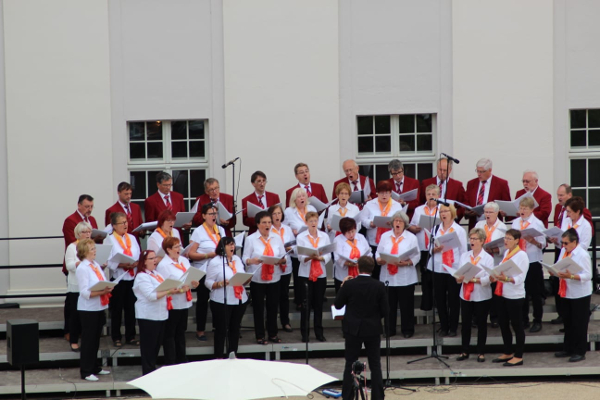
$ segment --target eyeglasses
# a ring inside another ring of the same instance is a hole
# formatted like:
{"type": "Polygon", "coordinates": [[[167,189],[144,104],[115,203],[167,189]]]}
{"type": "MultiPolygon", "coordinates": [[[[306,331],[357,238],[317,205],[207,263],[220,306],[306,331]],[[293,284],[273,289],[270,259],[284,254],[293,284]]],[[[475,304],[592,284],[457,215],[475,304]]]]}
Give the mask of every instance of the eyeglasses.
{"type": "Polygon", "coordinates": [[[561,243],[563,246],[567,246],[567,245],[571,244],[571,242],[561,241],[561,243]]]}
{"type": "Polygon", "coordinates": [[[170,184],[166,184],[162,183],[158,185],[162,186],[160,187],[170,188],[174,185],[170,184]]]}
{"type": "Polygon", "coordinates": [[[480,238],[476,237],[470,237],[469,239],[473,241],[478,240],[482,240],[480,238]]]}
{"type": "Polygon", "coordinates": [[[220,188],[218,185],[217,187],[211,188],[207,188],[206,191],[209,192],[215,192],[219,190],[220,188]]]}
{"type": "Polygon", "coordinates": [[[218,214],[215,212],[211,212],[206,214],[207,215],[213,216],[218,214]]]}
{"type": "Polygon", "coordinates": [[[127,221],[124,221],[116,223],[113,225],[122,225],[127,224],[127,221]]]}
{"type": "Polygon", "coordinates": [[[489,170],[481,170],[477,169],[474,171],[478,174],[482,174],[488,171],[489,170]]]}
{"type": "Polygon", "coordinates": [[[394,176],[402,175],[405,172],[402,170],[400,170],[396,172],[391,172],[391,175],[394,176]]]}

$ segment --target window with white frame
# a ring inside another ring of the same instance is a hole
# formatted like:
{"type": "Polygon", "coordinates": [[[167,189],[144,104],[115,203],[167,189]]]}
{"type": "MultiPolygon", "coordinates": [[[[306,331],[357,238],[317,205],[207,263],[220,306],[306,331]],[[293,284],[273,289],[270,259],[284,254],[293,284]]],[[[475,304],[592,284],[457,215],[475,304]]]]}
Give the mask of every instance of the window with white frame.
{"type": "Polygon", "coordinates": [[[569,150],[570,166],[570,184],[572,187],[574,196],[581,196],[587,205],[593,216],[600,216],[600,174],[597,172],[600,171],[600,109],[578,109],[574,110],[570,110],[570,146],[569,150]]]}
{"type": "Polygon", "coordinates": [[[204,184],[207,174],[208,165],[207,120],[180,120],[175,121],[128,121],[128,131],[129,155],[128,166],[130,174],[130,182],[134,187],[132,201],[143,208],[145,199],[157,191],[156,178],[157,172],[166,171],[173,176],[173,191],[183,194],[187,209],[191,208],[197,197],[204,193],[204,184]]]}
{"type": "Polygon", "coordinates": [[[436,127],[436,114],[402,114],[400,115],[381,115],[357,116],[357,162],[360,167],[360,174],[368,176],[376,182],[390,178],[387,166],[391,159],[400,159],[403,163],[406,176],[421,180],[434,176],[435,151],[434,147],[436,127]]]}

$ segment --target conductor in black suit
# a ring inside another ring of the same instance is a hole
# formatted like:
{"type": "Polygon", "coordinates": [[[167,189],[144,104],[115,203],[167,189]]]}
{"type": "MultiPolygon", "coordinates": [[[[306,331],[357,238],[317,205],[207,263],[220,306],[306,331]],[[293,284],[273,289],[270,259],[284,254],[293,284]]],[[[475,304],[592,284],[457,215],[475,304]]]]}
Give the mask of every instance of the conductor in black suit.
{"type": "Polygon", "coordinates": [[[383,331],[381,321],[383,317],[387,319],[388,311],[388,303],[383,283],[370,277],[375,265],[372,257],[364,256],[359,258],[358,263],[359,275],[354,279],[350,276],[345,279],[336,297],[334,305],[338,309],[346,306],[343,322],[343,331],[345,335],[345,366],[343,380],[342,396],[344,400],[354,400],[353,381],[351,373],[353,364],[359,357],[363,342],[367,353],[369,367],[371,374],[371,388],[372,400],[379,400],[384,398],[384,392],[381,365],[380,344],[383,331]]]}

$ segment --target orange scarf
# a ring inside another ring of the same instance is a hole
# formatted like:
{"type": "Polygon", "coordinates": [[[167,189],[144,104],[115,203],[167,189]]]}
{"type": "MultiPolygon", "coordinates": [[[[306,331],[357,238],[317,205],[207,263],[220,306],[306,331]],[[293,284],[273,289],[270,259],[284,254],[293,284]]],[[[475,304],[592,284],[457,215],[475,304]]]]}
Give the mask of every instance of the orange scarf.
{"type": "MultiPolygon", "coordinates": [[[[281,226],[281,231],[280,229],[279,233],[275,227],[272,228],[272,232],[277,233],[281,238],[282,243],[285,243],[284,236],[284,228],[285,227],[281,226]]],[[[285,264],[280,264],[280,269],[282,273],[284,273],[286,269],[287,265],[285,264]]]]}
{"type": "Polygon", "coordinates": [[[341,206],[338,210],[339,214],[343,217],[345,217],[348,211],[348,209],[346,208],[341,208],[341,206]]]}
{"type": "MultiPolygon", "coordinates": [[[[270,281],[273,279],[274,267],[273,265],[266,264],[262,263],[261,279],[266,281],[270,281]]],[[[264,252],[263,250],[263,255],[268,256],[274,256],[273,250],[270,244],[270,238],[266,241],[261,235],[260,239],[265,247],[264,252]]]]}
{"type": "MultiPolygon", "coordinates": [[[[427,205],[424,206],[424,211],[427,216],[434,216],[436,208],[434,208],[434,211],[431,211],[427,205]]],[[[424,232],[425,238],[425,248],[428,249],[429,247],[429,239],[428,235],[424,232]]]]}
{"type": "Polygon", "coordinates": [[[212,241],[214,242],[215,246],[216,247],[221,239],[218,228],[215,224],[213,227],[213,231],[212,233],[206,224],[207,223],[203,223],[203,225],[202,225],[212,241]]]}
{"type": "MultiPolygon", "coordinates": [[[[242,299],[243,287],[244,286],[233,286],[235,298],[240,300],[242,299]]],[[[230,268],[231,268],[234,275],[238,272],[237,271],[235,267],[235,261],[232,260],[230,263],[228,260],[228,264],[230,268]]]]}
{"type": "MultiPolygon", "coordinates": [[[[322,275],[323,271],[321,264],[322,263],[318,260],[313,259],[312,261],[311,259],[311,264],[310,271],[308,279],[311,281],[316,282],[318,278],[322,275]]],[[[315,242],[310,234],[307,236],[309,240],[314,248],[318,248],[318,245],[320,238],[317,238],[315,242]]]]}
{"type": "MultiPolygon", "coordinates": [[[[156,230],[162,237],[164,240],[167,236],[167,234],[160,228],[157,228],[156,230]]],[[[171,236],[172,238],[173,234],[172,231],[171,231],[168,236],[171,236]]]]}
{"type": "Polygon", "coordinates": [[[494,226],[490,229],[486,223],[484,226],[484,227],[486,234],[486,239],[484,243],[489,243],[492,239],[493,232],[495,231],[496,227],[497,226],[494,226]]]}
{"type": "MultiPolygon", "coordinates": [[[[105,280],[102,274],[98,268],[92,263],[94,262],[90,262],[90,266],[96,275],[99,281],[103,281],[105,280]]],[[[104,294],[100,296],[101,304],[103,306],[105,306],[109,304],[109,299],[111,296],[110,292],[109,294],[104,294]]]]}
{"type": "MultiPolygon", "coordinates": [[[[393,236],[389,236],[393,244],[390,253],[394,255],[398,254],[398,250],[399,244],[403,241],[404,237],[401,236],[401,237],[397,239],[393,236]]],[[[397,274],[398,270],[398,265],[388,264],[387,267],[389,275],[393,275],[397,274]]]]}
{"type": "MultiPolygon", "coordinates": [[[[471,295],[474,289],[474,283],[472,282],[463,282],[463,295],[466,301],[470,301],[471,295]]],[[[474,259],[473,256],[470,256],[470,260],[473,265],[477,265],[477,264],[480,260],[481,256],[474,259]]]]}
{"type": "MultiPolygon", "coordinates": [[[[518,246],[517,247],[507,254],[507,256],[502,260],[501,264],[513,257],[516,253],[521,250],[518,246]]],[[[503,282],[498,281],[497,283],[496,290],[493,292],[498,296],[502,296],[503,290],[503,282]]]]}
{"type": "MultiPolygon", "coordinates": [[[[187,271],[187,269],[182,265],[177,263],[173,263],[173,264],[176,268],[180,270],[185,274],[187,271]]],[[[186,300],[188,301],[192,301],[192,297],[191,290],[190,288],[186,293],[186,300]]]]}
{"type": "MultiPolygon", "coordinates": [[[[386,217],[388,214],[391,208],[392,204],[392,199],[389,199],[388,203],[387,204],[384,208],[379,201],[377,203],[380,209],[381,216],[386,217]]],[[[390,230],[389,228],[384,228],[378,227],[376,233],[376,242],[378,245],[382,234],[390,230]]]]}
{"type": "MultiPolygon", "coordinates": [[[[559,282],[559,286],[558,295],[562,298],[566,297],[567,285],[567,283],[565,279],[560,278],[559,282]]],[[[566,252],[566,250],[562,258],[560,259],[564,259],[565,257],[569,257],[571,256],[571,252],[566,252]]]]}
{"type": "MultiPolygon", "coordinates": [[[[347,240],[346,243],[348,243],[351,247],[351,251],[349,257],[352,260],[358,259],[361,255],[360,251],[356,245],[357,241],[355,238],[353,241],[347,240]]],[[[355,265],[348,267],[348,275],[353,277],[357,277],[358,275],[358,267],[355,265]]]]}
{"type": "MultiPolygon", "coordinates": [[[[449,249],[451,250],[444,251],[442,254],[442,263],[447,266],[451,268],[455,260],[454,257],[454,253],[453,249],[449,249]]],[[[442,236],[446,233],[451,233],[455,231],[452,227],[447,231],[445,232],[440,226],[439,231],[440,231],[442,236]]]]}
{"type": "MultiPolygon", "coordinates": [[[[113,235],[122,249],[123,249],[123,254],[130,256],[132,256],[131,245],[131,240],[129,237],[129,235],[125,234],[125,238],[126,242],[124,243],[122,238],[119,234],[113,233],[113,235]]],[[[129,275],[133,277],[135,275],[133,269],[129,269],[128,271],[129,275]]]]}
{"type": "MultiPolygon", "coordinates": [[[[519,247],[522,249],[520,250],[526,251],[526,242],[522,237],[519,241],[519,247]]],[[[524,222],[522,219],[520,222],[520,229],[521,231],[527,228],[530,224],[529,222],[524,223],[524,222]]]]}
{"type": "MultiPolygon", "coordinates": [[[[172,300],[172,296],[167,296],[166,301],[167,299],[167,310],[171,310],[173,309],[172,300]]],[[[148,274],[155,279],[160,283],[161,283],[165,280],[162,277],[158,276],[155,275],[146,271],[147,275],[148,274]]]]}

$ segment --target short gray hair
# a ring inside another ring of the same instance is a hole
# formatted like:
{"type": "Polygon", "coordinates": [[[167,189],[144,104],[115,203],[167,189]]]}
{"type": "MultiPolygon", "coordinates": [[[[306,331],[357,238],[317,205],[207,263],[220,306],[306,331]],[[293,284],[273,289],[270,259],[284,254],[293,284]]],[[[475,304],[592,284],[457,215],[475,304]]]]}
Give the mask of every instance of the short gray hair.
{"type": "Polygon", "coordinates": [[[388,165],[388,172],[395,171],[402,169],[403,169],[403,165],[401,161],[397,159],[394,159],[390,161],[388,165]]]}
{"type": "Polygon", "coordinates": [[[526,170],[523,172],[523,176],[524,175],[529,173],[532,174],[535,180],[539,180],[539,177],[536,171],[532,170],[526,170]]]}
{"type": "Polygon", "coordinates": [[[398,211],[392,216],[391,220],[392,222],[397,219],[401,219],[404,223],[405,227],[405,230],[409,225],[409,219],[407,215],[402,211],[398,211]]]}
{"type": "Polygon", "coordinates": [[[169,173],[162,171],[156,174],[156,181],[159,185],[160,184],[163,182],[170,180],[172,180],[172,176],[169,173]]]}
{"type": "Polygon", "coordinates": [[[74,229],[74,234],[77,240],[78,238],[79,240],[81,233],[85,230],[89,230],[91,233],[92,229],[92,226],[88,223],[84,221],[82,221],[78,223],[74,229]]]}
{"type": "Polygon", "coordinates": [[[493,165],[491,160],[487,158],[483,158],[479,160],[476,165],[477,168],[482,168],[486,171],[487,171],[492,168],[492,164],[493,165]]]}
{"type": "Polygon", "coordinates": [[[476,235],[480,240],[484,242],[486,240],[487,236],[486,231],[485,233],[484,229],[478,228],[474,228],[470,230],[469,235],[469,236],[474,235],[476,235]]]}
{"type": "Polygon", "coordinates": [[[484,206],[484,210],[490,210],[496,213],[500,212],[499,211],[499,207],[498,204],[492,201],[493,202],[489,202],[484,206]]]}

